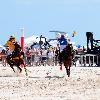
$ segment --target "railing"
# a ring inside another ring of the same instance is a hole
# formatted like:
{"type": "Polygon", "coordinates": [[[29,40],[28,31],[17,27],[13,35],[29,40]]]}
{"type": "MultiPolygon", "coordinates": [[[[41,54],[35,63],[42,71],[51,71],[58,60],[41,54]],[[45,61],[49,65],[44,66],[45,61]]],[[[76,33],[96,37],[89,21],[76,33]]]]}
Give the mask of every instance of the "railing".
{"type": "MultiPolygon", "coordinates": [[[[27,56],[24,57],[25,64],[28,66],[35,66],[48,65],[48,56],[45,56],[46,59],[43,60],[42,58],[44,57],[41,55],[37,55],[39,56],[33,55],[31,53],[31,58],[30,56],[29,60],[27,56]]],[[[1,55],[1,62],[0,63],[4,66],[8,65],[7,64],[6,59],[7,55],[1,55]]],[[[51,65],[52,64],[53,65],[57,65],[58,59],[57,62],[54,56],[52,59],[51,65]]],[[[49,62],[49,64],[50,64],[50,63],[49,62]]]]}
{"type": "MultiPolygon", "coordinates": [[[[81,54],[79,55],[75,55],[75,57],[78,57],[79,65],[80,66],[98,66],[99,62],[99,56],[98,55],[90,54],[81,54]]],[[[25,63],[30,66],[31,65],[32,66],[36,65],[34,66],[38,66],[40,63],[40,65],[44,63],[41,63],[42,56],[41,54],[38,61],[34,60],[38,58],[34,58],[38,56],[31,55],[31,58],[29,63],[26,56],[25,57],[25,63]]],[[[7,65],[6,60],[6,55],[2,55],[2,59],[1,62],[3,66],[6,66],[7,65]]],[[[58,63],[58,58],[53,57],[52,64],[52,65],[56,66],[58,63]]],[[[44,61],[45,65],[48,64],[48,56],[47,58],[46,56],[47,59],[44,61]]],[[[78,66],[75,60],[76,65],[75,63],[75,66],[78,66]]]]}
{"type": "Polygon", "coordinates": [[[85,55],[80,55],[80,65],[83,66],[97,66],[98,64],[98,55],[90,54],[83,54],[85,55]]]}
{"type": "Polygon", "coordinates": [[[31,55],[31,57],[29,61],[27,60],[27,56],[25,56],[25,62],[27,65],[31,65],[31,66],[35,65],[36,66],[41,65],[39,66],[44,65],[50,65],[48,64],[53,65],[57,65],[58,63],[58,58],[55,57],[55,56],[51,58],[52,62],[50,64],[49,59],[49,58],[50,57],[46,56],[45,57],[41,55],[35,56],[37,55],[31,55]],[[47,58],[43,60],[42,58],[44,58],[42,57],[47,58]]]}

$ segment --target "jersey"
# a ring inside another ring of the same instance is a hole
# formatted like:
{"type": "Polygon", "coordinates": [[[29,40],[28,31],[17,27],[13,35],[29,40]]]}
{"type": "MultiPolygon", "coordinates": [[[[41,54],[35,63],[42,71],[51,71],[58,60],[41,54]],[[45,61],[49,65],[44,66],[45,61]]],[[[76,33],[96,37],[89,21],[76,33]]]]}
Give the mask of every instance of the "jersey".
{"type": "Polygon", "coordinates": [[[61,35],[61,38],[58,39],[60,52],[64,51],[63,50],[67,45],[67,39],[63,36],[65,35],[61,35]]]}

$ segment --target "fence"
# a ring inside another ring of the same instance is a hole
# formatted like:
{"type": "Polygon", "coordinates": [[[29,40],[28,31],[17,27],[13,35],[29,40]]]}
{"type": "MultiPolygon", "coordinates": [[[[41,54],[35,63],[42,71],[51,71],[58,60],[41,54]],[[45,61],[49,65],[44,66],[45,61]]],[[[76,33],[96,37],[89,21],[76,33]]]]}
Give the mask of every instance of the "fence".
{"type": "Polygon", "coordinates": [[[98,56],[99,55],[89,54],[82,54],[84,55],[80,55],[80,62],[81,66],[97,66],[99,61],[98,56]]]}
{"type": "MultiPolygon", "coordinates": [[[[75,57],[80,58],[78,59],[79,61],[80,66],[100,66],[99,63],[100,65],[99,59],[100,61],[100,56],[99,55],[89,54],[83,54],[79,55],[75,55],[75,57]]],[[[46,58],[43,63],[41,63],[42,57],[42,55],[38,56],[31,55],[31,57],[29,61],[25,55],[25,64],[29,65],[30,66],[36,66],[44,64],[46,64],[44,65],[48,64],[48,56],[46,56],[46,58]]],[[[57,58],[54,56],[51,63],[52,63],[52,65],[56,66],[58,63],[58,58],[57,58]]],[[[3,66],[6,66],[6,55],[2,55],[2,59],[1,62],[3,66]]],[[[77,66],[77,64],[74,65],[77,66]]],[[[76,64],[76,61],[75,62],[76,64]]]]}
{"type": "MultiPolygon", "coordinates": [[[[53,65],[57,65],[58,61],[58,57],[57,59],[55,56],[51,59],[50,60],[48,56],[43,57],[42,55],[36,55],[38,56],[34,55],[31,54],[31,57],[29,58],[26,56],[24,57],[25,63],[27,66],[36,66],[47,65],[51,65],[49,64],[53,65]],[[51,61],[51,62],[50,63],[50,61],[51,61]]],[[[1,55],[1,64],[4,66],[8,65],[7,64],[6,59],[7,55],[1,55]]]]}

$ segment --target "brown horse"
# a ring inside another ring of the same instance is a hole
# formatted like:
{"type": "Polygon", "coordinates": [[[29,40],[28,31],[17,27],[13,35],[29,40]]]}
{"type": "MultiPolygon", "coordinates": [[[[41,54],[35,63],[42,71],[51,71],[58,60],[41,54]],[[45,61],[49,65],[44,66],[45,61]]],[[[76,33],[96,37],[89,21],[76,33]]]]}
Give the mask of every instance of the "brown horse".
{"type": "Polygon", "coordinates": [[[18,57],[14,57],[13,59],[12,55],[8,55],[6,59],[7,61],[7,62],[13,70],[15,73],[14,67],[12,66],[16,66],[19,70],[21,72],[22,72],[22,68],[19,66],[23,65],[25,69],[24,59],[23,61],[22,52],[21,55],[18,57]]]}
{"type": "Polygon", "coordinates": [[[62,61],[66,69],[66,74],[67,72],[68,77],[70,77],[70,68],[72,64],[73,54],[73,49],[72,44],[68,44],[64,50],[63,49],[62,56],[62,61]]]}

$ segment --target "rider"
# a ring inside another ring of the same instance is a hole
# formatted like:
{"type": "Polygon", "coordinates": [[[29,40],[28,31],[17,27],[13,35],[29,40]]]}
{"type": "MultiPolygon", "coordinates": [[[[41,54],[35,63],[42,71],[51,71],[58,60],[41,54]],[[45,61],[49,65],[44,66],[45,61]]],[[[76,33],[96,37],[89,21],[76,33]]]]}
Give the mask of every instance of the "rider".
{"type": "Polygon", "coordinates": [[[14,45],[15,47],[13,53],[12,51],[12,55],[13,59],[15,57],[20,57],[21,47],[18,43],[19,42],[15,42],[14,45]]]}
{"type": "Polygon", "coordinates": [[[65,49],[67,45],[67,39],[63,36],[65,35],[61,35],[61,36],[62,37],[58,38],[59,44],[59,52],[60,50],[59,57],[59,63],[61,67],[62,65],[62,60],[64,59],[62,59],[64,47],[65,49]]]}
{"type": "Polygon", "coordinates": [[[10,50],[14,50],[14,44],[16,41],[15,37],[12,35],[11,35],[9,39],[6,43],[5,46],[9,47],[10,50]]]}
{"type": "Polygon", "coordinates": [[[19,58],[19,53],[21,52],[21,48],[19,44],[17,42],[14,36],[12,34],[9,39],[6,43],[5,46],[9,47],[10,52],[9,57],[12,58],[17,57],[18,56],[19,58]]]}

